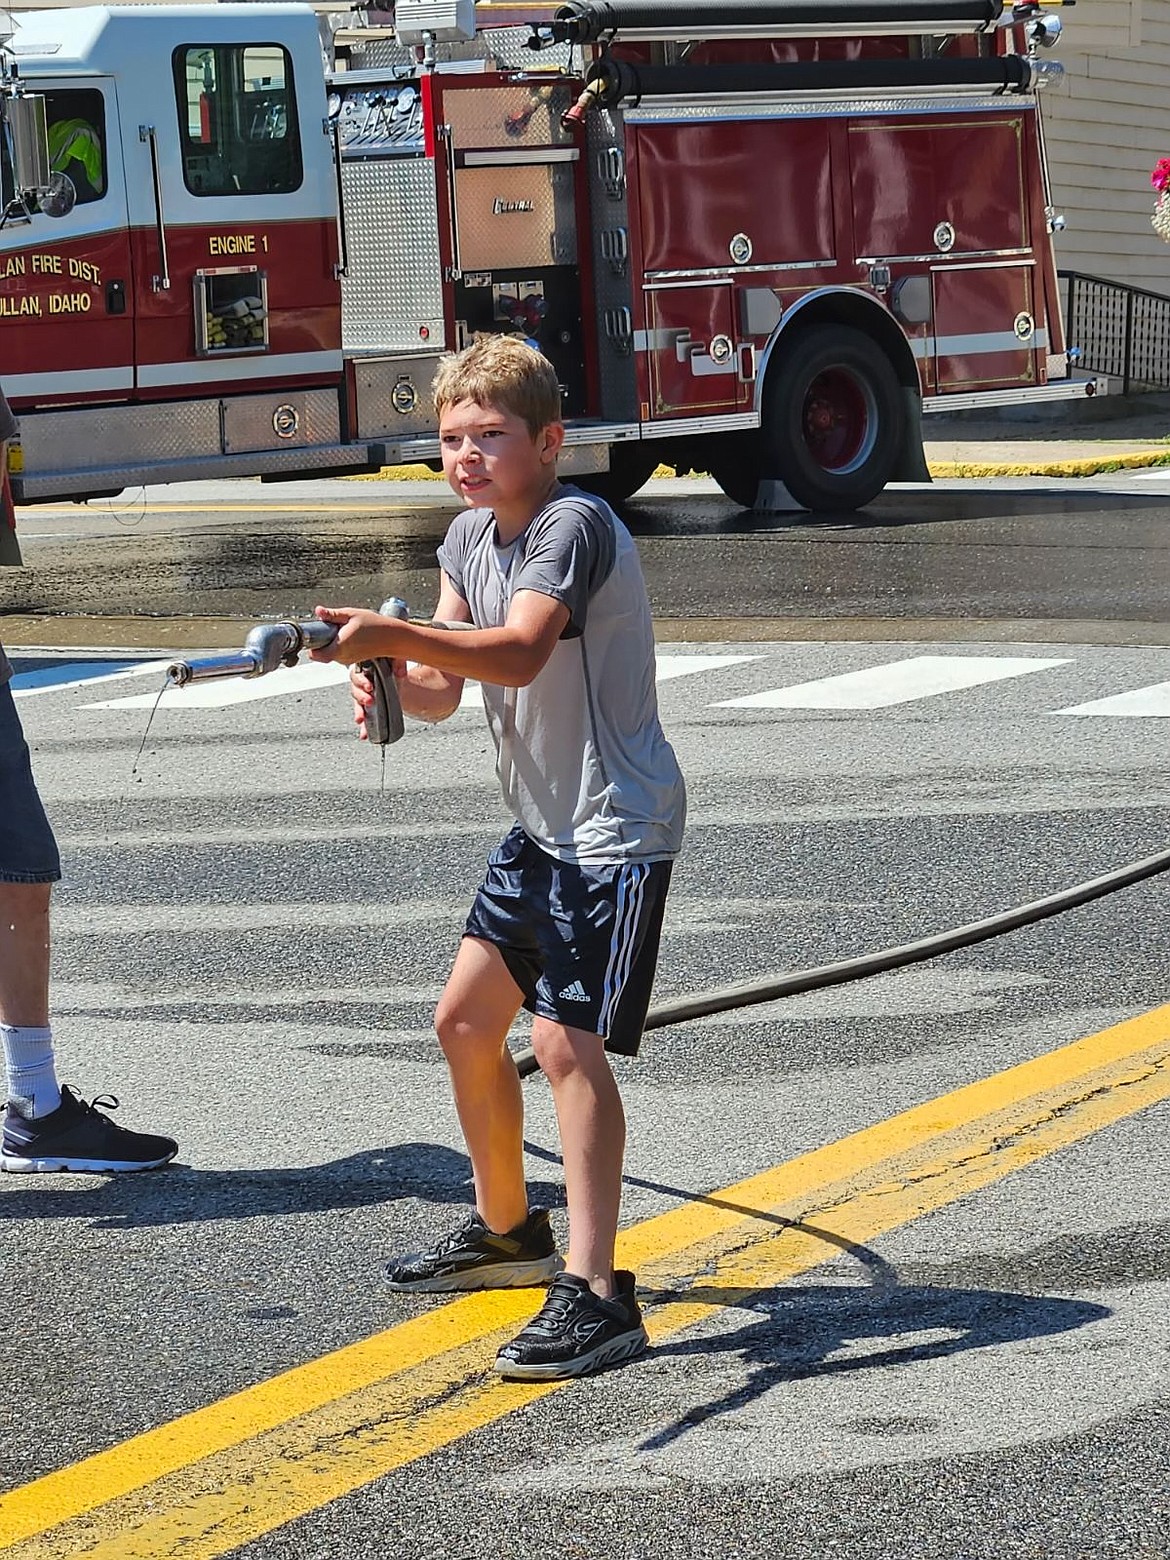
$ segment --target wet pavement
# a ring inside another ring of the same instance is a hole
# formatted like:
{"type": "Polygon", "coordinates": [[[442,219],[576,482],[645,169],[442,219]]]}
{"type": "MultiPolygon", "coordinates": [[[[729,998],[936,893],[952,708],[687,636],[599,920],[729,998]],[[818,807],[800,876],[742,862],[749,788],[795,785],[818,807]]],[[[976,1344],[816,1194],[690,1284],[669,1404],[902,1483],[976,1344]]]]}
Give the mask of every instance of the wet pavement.
{"type": "MultiPolygon", "coordinates": [[[[838,516],[748,514],[703,479],[654,480],[623,509],[638,542],[660,634],[669,638],[800,637],[814,624],[818,634],[877,637],[904,630],[945,635],[949,625],[978,623],[981,637],[1086,636],[1086,624],[1104,625],[1108,643],[1160,642],[1165,630],[1170,560],[1170,475],[1154,470],[1081,480],[1003,479],[892,487],[864,511],[838,516]]],[[[308,616],[317,603],[374,605],[392,593],[421,613],[429,609],[437,587],[435,549],[458,505],[440,483],[348,483],[336,481],[266,487],[254,482],[203,484],[196,491],[156,489],[134,502],[24,511],[20,517],[26,568],[0,571],[0,613],[8,643],[178,646],[231,644],[244,621],[308,616]]]]}

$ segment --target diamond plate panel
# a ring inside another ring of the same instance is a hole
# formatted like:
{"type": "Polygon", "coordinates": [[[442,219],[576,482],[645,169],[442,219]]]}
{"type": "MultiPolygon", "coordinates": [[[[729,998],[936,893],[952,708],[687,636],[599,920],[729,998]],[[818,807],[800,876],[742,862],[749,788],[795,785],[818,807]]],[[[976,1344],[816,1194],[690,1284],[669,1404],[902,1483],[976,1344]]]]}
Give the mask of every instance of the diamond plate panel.
{"type": "Polygon", "coordinates": [[[385,438],[397,439],[436,429],[436,421],[431,390],[440,354],[436,353],[404,357],[357,359],[354,365],[358,437],[362,439],[385,438]]]}
{"type": "Polygon", "coordinates": [[[467,272],[543,267],[553,264],[575,264],[577,259],[574,213],[573,164],[555,163],[462,168],[456,171],[456,200],[459,222],[459,251],[461,268],[467,272]]]}
{"type": "Polygon", "coordinates": [[[458,150],[574,145],[573,134],[561,128],[560,117],[573,103],[577,94],[566,85],[539,81],[496,89],[444,90],[442,102],[443,117],[452,128],[454,143],[458,150]]]}
{"type": "Polygon", "coordinates": [[[312,445],[334,445],[340,442],[340,418],[337,391],[321,390],[302,392],[272,392],[262,395],[229,399],[223,402],[223,452],[229,454],[296,448],[312,445]]]}
{"type": "Polygon", "coordinates": [[[634,352],[622,351],[606,330],[606,318],[624,309],[632,314],[633,302],[627,185],[624,175],[624,118],[620,110],[593,111],[586,116],[588,172],[593,250],[594,333],[598,346],[602,417],[630,421],[638,416],[634,352]],[[627,261],[621,265],[622,233],[626,238],[627,261]]]}
{"type": "Polygon", "coordinates": [[[424,158],[344,162],[342,168],[350,275],[342,281],[342,331],[344,348],[358,350],[401,351],[419,347],[420,340],[444,341],[444,325],[436,197],[433,164],[424,158]]]}
{"type": "Polygon", "coordinates": [[[82,452],[100,451],[103,466],[117,467],[156,457],[163,450],[169,460],[221,453],[220,402],[216,399],[194,402],[174,402],[158,405],[86,408],[20,416],[20,439],[26,471],[37,474],[70,471],[79,465],[82,452]]]}

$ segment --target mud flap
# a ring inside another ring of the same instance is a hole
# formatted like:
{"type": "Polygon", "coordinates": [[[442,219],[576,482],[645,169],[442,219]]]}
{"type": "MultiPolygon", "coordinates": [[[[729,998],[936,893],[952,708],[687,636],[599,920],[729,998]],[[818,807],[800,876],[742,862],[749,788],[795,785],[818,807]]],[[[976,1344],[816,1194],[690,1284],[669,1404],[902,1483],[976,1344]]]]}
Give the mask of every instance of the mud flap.
{"type": "Polygon", "coordinates": [[[914,482],[931,483],[932,479],[926,460],[923,446],[921,398],[919,391],[909,386],[902,386],[904,404],[904,425],[901,443],[891,480],[902,482],[914,482]]]}

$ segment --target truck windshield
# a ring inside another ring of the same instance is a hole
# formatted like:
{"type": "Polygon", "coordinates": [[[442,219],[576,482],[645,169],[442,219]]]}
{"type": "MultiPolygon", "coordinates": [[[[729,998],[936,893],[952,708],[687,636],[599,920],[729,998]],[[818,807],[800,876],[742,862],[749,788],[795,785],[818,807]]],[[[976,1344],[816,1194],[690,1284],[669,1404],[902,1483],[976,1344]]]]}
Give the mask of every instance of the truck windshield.
{"type": "Polygon", "coordinates": [[[279,44],[243,45],[188,45],[175,50],[173,63],[185,184],[191,193],[200,196],[254,195],[295,191],[303,180],[291,58],[279,44]]]}

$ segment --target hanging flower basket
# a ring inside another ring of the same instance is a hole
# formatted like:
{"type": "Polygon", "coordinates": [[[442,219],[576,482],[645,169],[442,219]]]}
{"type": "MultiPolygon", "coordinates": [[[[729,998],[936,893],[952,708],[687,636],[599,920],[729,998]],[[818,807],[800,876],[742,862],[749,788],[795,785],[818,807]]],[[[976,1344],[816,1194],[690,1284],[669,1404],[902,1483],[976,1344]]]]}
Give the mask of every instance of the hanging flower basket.
{"type": "Polygon", "coordinates": [[[1157,162],[1150,176],[1151,185],[1158,193],[1151,221],[1154,231],[1165,241],[1170,243],[1170,157],[1164,157],[1157,162]]]}

